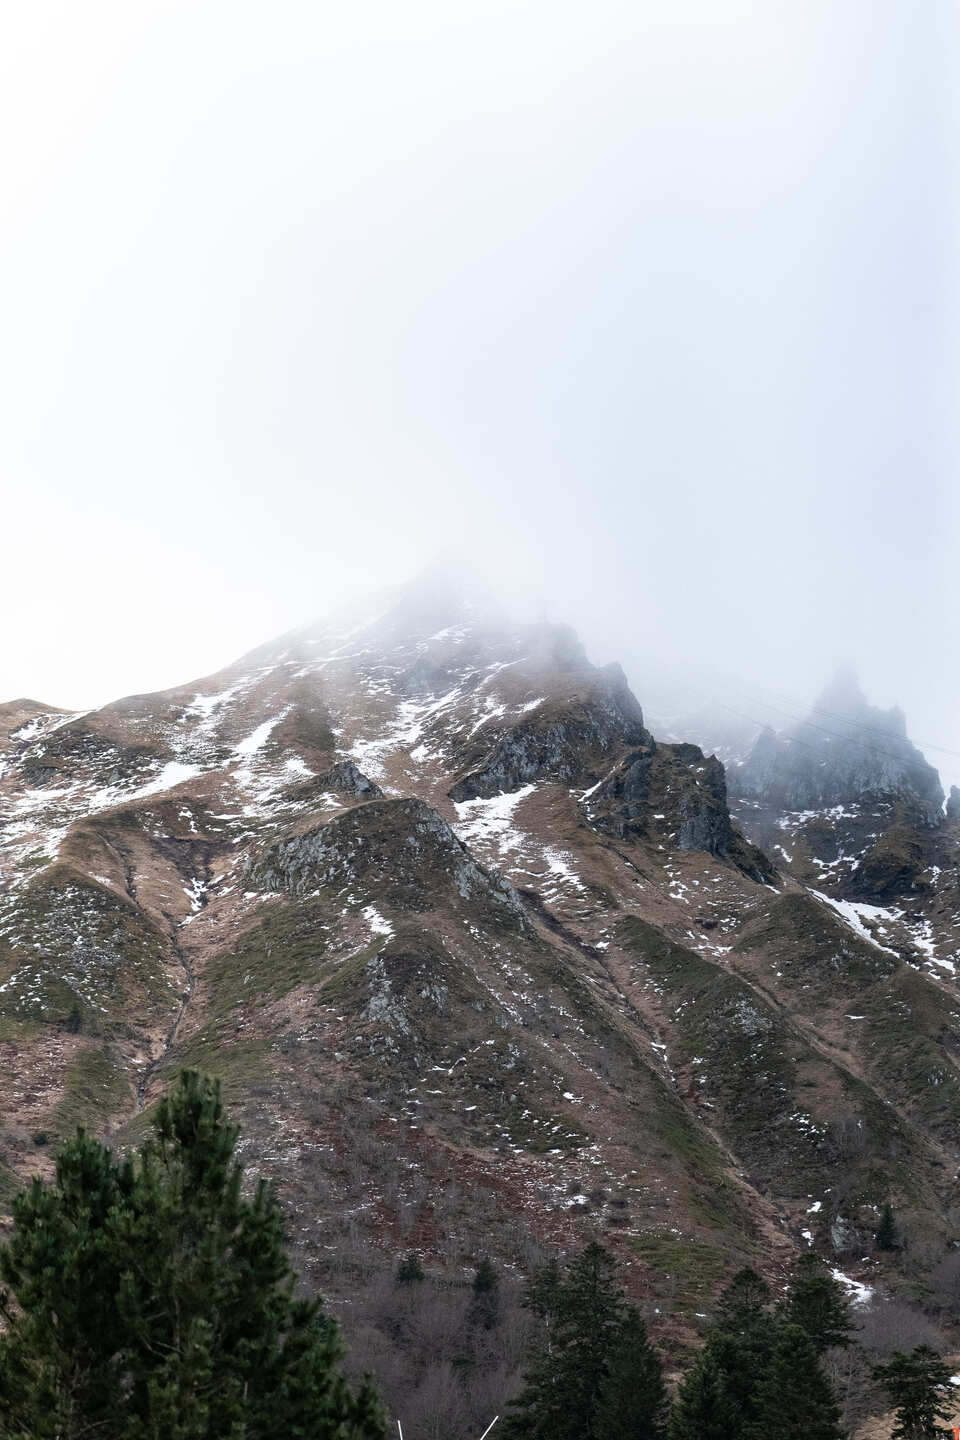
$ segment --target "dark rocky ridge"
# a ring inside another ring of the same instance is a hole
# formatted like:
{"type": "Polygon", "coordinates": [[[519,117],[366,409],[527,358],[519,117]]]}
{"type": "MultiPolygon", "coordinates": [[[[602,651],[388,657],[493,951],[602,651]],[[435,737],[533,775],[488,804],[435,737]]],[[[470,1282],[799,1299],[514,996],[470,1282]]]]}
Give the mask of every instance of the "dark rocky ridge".
{"type": "Polygon", "coordinates": [[[618,664],[594,670],[578,648],[568,648],[564,659],[578,667],[574,672],[576,688],[569,698],[544,700],[525,720],[497,733],[477,764],[447,792],[455,803],[513,792],[528,784],[549,781],[586,788],[585,812],[596,828],[619,838],[653,836],[661,820],[672,845],[680,851],[707,853],[731,862],[757,880],[768,881],[776,872],[771,862],[756,847],[749,845],[731,823],[723,764],[691,744],[659,744],[644,726],[642,709],[618,664]]]}
{"type": "Polygon", "coordinates": [[[649,743],[652,739],[643,726],[642,709],[630,690],[621,668],[615,664],[593,672],[595,677],[585,690],[566,701],[546,700],[525,720],[502,733],[477,765],[449,790],[450,798],[457,802],[508,792],[536,780],[554,780],[567,784],[595,782],[621,746],[649,743]]]}
{"type": "Polygon", "coordinates": [[[853,676],[842,671],[822,694],[808,719],[778,735],[768,726],[757,739],[748,759],[740,766],[732,767],[729,778],[731,794],[785,811],[807,811],[864,802],[872,798],[910,800],[924,824],[936,825],[941,815],[944,797],[937,772],[907,737],[903,712],[896,708],[888,711],[869,705],[853,676]]]}
{"type": "Polygon", "coordinates": [[[775,867],[758,848],[747,843],[732,823],[728,807],[725,774],[720,761],[690,744],[661,745],[649,738],[645,747],[631,751],[583,801],[594,826],[619,838],[665,833],[678,850],[688,852],[701,851],[732,862],[753,878],[765,883],[775,876],[775,867]]]}
{"type": "Polygon", "coordinates": [[[382,893],[395,908],[416,912],[429,910],[450,899],[451,890],[464,901],[484,904],[514,924],[522,923],[523,911],[518,895],[506,881],[482,868],[437,811],[418,799],[375,800],[356,806],[314,830],[276,844],[248,868],[248,878],[269,890],[282,890],[301,895],[319,887],[337,888],[364,883],[371,886],[374,894],[382,893]]]}
{"type": "Polygon", "coordinates": [[[898,707],[885,711],[869,704],[851,673],[844,671],[824,691],[808,719],[779,734],[768,728],[759,735],[747,760],[727,769],[732,812],[749,838],[780,860],[803,882],[836,897],[883,906],[917,898],[929,889],[928,878],[950,865],[950,842],[944,840],[944,797],[937,772],[907,737],[904,714],[898,707]]]}

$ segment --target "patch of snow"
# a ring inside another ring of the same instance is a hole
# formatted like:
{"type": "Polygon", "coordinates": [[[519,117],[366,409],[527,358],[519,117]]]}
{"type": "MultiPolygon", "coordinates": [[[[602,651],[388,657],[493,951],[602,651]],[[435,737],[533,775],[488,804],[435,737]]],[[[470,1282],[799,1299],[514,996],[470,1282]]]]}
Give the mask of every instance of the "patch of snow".
{"type": "Polygon", "coordinates": [[[88,810],[99,810],[107,808],[168,790],[189,780],[201,773],[199,766],[174,760],[166,763],[153,780],[132,791],[125,791],[115,787],[106,787],[94,793],[87,803],[88,810]]]}
{"type": "Polygon", "coordinates": [[[205,696],[198,693],[184,712],[184,719],[196,717],[204,721],[209,720],[216,710],[231,700],[243,687],[242,683],[233,686],[217,694],[205,696]]]}
{"type": "Polygon", "coordinates": [[[876,921],[882,919],[889,920],[897,918],[896,914],[884,908],[856,902],[836,900],[823,893],[812,890],[811,893],[819,900],[837,913],[847,926],[861,938],[874,947],[899,959],[898,952],[876,940],[863,921],[868,920],[876,921]]]}
{"type": "Polygon", "coordinates": [[[528,784],[513,792],[500,794],[486,799],[475,799],[454,804],[458,819],[455,829],[459,837],[469,843],[484,841],[495,845],[501,853],[521,848],[525,837],[513,825],[514,812],[520,803],[537,788],[534,784],[528,784]]]}
{"type": "Polygon", "coordinates": [[[196,876],[191,882],[189,886],[184,886],[184,892],[190,900],[191,908],[192,912],[197,912],[202,908],[207,887],[204,881],[196,876]]]}
{"type": "Polygon", "coordinates": [[[553,847],[545,847],[542,853],[548,865],[548,873],[552,876],[556,876],[561,883],[567,883],[580,892],[585,894],[585,887],[569,862],[571,858],[553,847]]]}
{"type": "Polygon", "coordinates": [[[291,774],[305,778],[310,778],[314,774],[300,756],[289,756],[284,763],[284,768],[291,774]]]}
{"type": "Polygon", "coordinates": [[[844,1286],[847,1291],[851,1304],[857,1306],[868,1303],[874,1293],[873,1288],[850,1278],[837,1269],[832,1269],[831,1273],[834,1279],[844,1286]]]}
{"type": "Polygon", "coordinates": [[[234,755],[238,757],[248,757],[257,753],[267,742],[273,730],[283,717],[286,712],[282,713],[264,722],[234,747],[234,755]]]}
{"type": "Polygon", "coordinates": [[[388,937],[392,937],[394,933],[393,927],[371,904],[364,907],[362,913],[370,926],[374,934],[388,937]]]}

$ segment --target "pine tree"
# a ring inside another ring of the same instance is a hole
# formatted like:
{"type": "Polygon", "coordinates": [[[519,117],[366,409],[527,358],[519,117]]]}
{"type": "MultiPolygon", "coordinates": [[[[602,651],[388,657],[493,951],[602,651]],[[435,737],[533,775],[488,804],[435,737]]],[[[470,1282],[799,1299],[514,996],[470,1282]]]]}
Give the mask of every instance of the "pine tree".
{"type": "Polygon", "coordinates": [[[188,1071],[158,1108],[152,1134],[137,1154],[120,1160],[81,1132],[62,1149],[52,1186],[37,1182],[14,1203],[14,1235],[0,1253],[0,1275],[7,1287],[0,1308],[8,1329],[0,1344],[0,1436],[7,1440],[142,1440],[206,1440],[212,1435],[260,1440],[381,1440],[386,1430],[378,1404],[368,1385],[354,1398],[341,1372],[342,1348],[335,1325],[323,1314],[318,1301],[295,1298],[279,1208],[263,1181],[249,1199],[241,1193],[242,1171],[234,1156],[238,1130],[224,1121],[218,1085],[188,1071]]]}
{"type": "Polygon", "coordinates": [[[622,1373],[618,1383],[612,1377],[612,1361],[617,1355],[622,1363],[632,1346],[636,1355],[639,1337],[633,1313],[628,1308],[616,1277],[614,1260],[596,1241],[574,1260],[564,1275],[554,1266],[533,1281],[527,1303],[546,1321],[547,1340],[528,1370],[525,1386],[503,1428],[505,1440],[600,1440],[601,1408],[622,1403],[622,1373]]]}
{"type": "Polygon", "coordinates": [[[750,1268],[744,1268],[736,1274],[719,1298],[713,1329],[708,1339],[708,1345],[724,1376],[727,1393],[736,1406],[744,1424],[748,1424],[755,1416],[757,1385],[769,1365],[777,1330],[777,1321],[770,1308],[771,1292],[766,1282],[750,1268]]]}
{"type": "Polygon", "coordinates": [[[883,1251],[894,1251],[900,1247],[900,1239],[892,1207],[889,1202],[884,1205],[878,1227],[875,1233],[875,1244],[877,1249],[883,1251]]]}
{"type": "Polygon", "coordinates": [[[595,1433],[598,1440],[663,1440],[668,1409],[667,1394],[659,1358],[648,1338],[646,1328],[638,1309],[629,1306],[609,1357],[607,1373],[600,1386],[595,1433]]]}
{"type": "Polygon", "coordinates": [[[779,1324],[770,1309],[771,1292],[764,1279],[748,1267],[737,1273],[718,1299],[715,1318],[703,1350],[681,1386],[672,1414],[670,1436],[673,1440],[742,1440],[756,1416],[759,1383],[769,1367],[779,1324]]]}
{"type": "Polygon", "coordinates": [[[748,1266],[739,1270],[721,1294],[717,1303],[715,1322],[719,1328],[732,1332],[751,1327],[765,1313],[771,1298],[771,1292],[765,1280],[748,1266]]]}
{"type": "Polygon", "coordinates": [[[798,1325],[785,1324],[778,1327],[768,1363],[756,1389],[753,1420],[744,1433],[747,1440],[811,1440],[843,1440],[839,1410],[828,1381],[821,1369],[816,1348],[804,1329],[798,1325]]]}
{"type": "Polygon", "coordinates": [[[488,1293],[496,1289],[498,1285],[498,1278],[493,1265],[489,1259],[484,1257],[476,1264],[472,1288],[475,1296],[488,1293]]]}
{"type": "Polygon", "coordinates": [[[740,1400],[733,1392],[720,1359],[709,1343],[700,1354],[696,1362],[681,1384],[671,1411],[668,1440],[742,1440],[747,1422],[740,1400]]]}
{"type": "Polygon", "coordinates": [[[939,1426],[937,1422],[951,1418],[951,1410],[946,1408],[944,1402],[949,1394],[950,1370],[933,1348],[922,1344],[909,1353],[896,1352],[887,1363],[874,1368],[873,1375],[886,1389],[896,1412],[897,1423],[892,1433],[892,1440],[950,1440],[951,1430],[939,1426]]]}
{"type": "Polygon", "coordinates": [[[426,1278],[420,1260],[416,1255],[411,1253],[402,1260],[398,1268],[396,1277],[398,1284],[409,1284],[422,1282],[426,1278]]]}
{"type": "Polygon", "coordinates": [[[818,1355],[822,1355],[831,1347],[847,1347],[851,1344],[850,1336],[853,1326],[848,1303],[842,1286],[833,1277],[822,1260],[814,1252],[807,1252],[796,1261],[787,1298],[780,1307],[780,1314],[787,1323],[800,1326],[812,1341],[818,1355]]]}
{"type": "Polygon", "coordinates": [[[490,1330],[498,1323],[500,1312],[500,1300],[498,1276],[494,1267],[488,1258],[483,1258],[476,1264],[472,1288],[472,1297],[468,1313],[469,1323],[490,1330]]]}
{"type": "Polygon", "coordinates": [[[0,1341],[0,1435],[38,1440],[78,1435],[82,1424],[101,1425],[111,1422],[122,1373],[116,1357],[121,1353],[124,1337],[116,1302],[118,1271],[108,1230],[111,1215],[129,1204],[134,1182],[131,1165],[118,1166],[106,1149],[80,1133],[75,1142],[65,1147],[57,1163],[57,1184],[52,1190],[38,1179],[13,1202],[14,1231],[10,1242],[0,1250],[0,1278],[9,1289],[0,1292],[0,1311],[8,1331],[0,1341]]]}

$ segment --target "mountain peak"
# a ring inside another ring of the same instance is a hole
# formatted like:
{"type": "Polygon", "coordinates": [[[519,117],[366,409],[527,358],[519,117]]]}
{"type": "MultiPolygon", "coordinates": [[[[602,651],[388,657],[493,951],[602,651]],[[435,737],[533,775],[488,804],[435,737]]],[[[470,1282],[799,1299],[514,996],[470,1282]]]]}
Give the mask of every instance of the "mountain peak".
{"type": "Polygon", "coordinates": [[[938,823],[944,798],[937,772],[907,737],[905,717],[899,706],[886,710],[870,705],[851,666],[844,666],[832,677],[806,718],[777,735],[767,729],[759,736],[748,759],[735,771],[731,785],[738,795],[790,811],[810,811],[869,802],[879,797],[900,798],[913,802],[926,823],[938,823]]]}
{"type": "Polygon", "coordinates": [[[821,710],[853,716],[869,708],[868,703],[855,668],[852,664],[846,663],[838,667],[821,692],[814,706],[814,711],[821,710]]]}
{"type": "Polygon", "coordinates": [[[817,699],[806,722],[809,726],[815,722],[827,730],[838,721],[872,731],[882,732],[906,740],[906,716],[898,705],[886,710],[870,704],[853,666],[846,664],[838,668],[817,699]]]}

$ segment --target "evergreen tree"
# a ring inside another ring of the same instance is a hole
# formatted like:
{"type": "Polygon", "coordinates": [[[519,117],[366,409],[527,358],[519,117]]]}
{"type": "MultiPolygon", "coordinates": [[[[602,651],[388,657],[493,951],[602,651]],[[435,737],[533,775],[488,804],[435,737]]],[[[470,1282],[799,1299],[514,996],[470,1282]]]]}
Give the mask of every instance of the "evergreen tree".
{"type": "MultiPolygon", "coordinates": [[[[634,1312],[629,1311],[616,1278],[614,1261],[601,1245],[594,1242],[561,1274],[555,1266],[534,1279],[527,1302],[546,1321],[547,1339],[527,1373],[525,1389],[514,1403],[503,1430],[507,1440],[601,1440],[601,1415],[604,1407],[614,1409],[623,1403],[623,1370],[615,1380],[612,1363],[615,1356],[622,1366],[630,1349],[637,1356],[641,1348],[634,1312]]],[[[641,1417],[635,1409],[630,1422],[639,1425],[641,1417]]],[[[641,1356],[644,1366],[650,1366],[645,1351],[641,1356]]],[[[659,1434],[656,1428],[639,1434],[659,1434]]]]}
{"type": "Polygon", "coordinates": [[[489,1259],[484,1257],[477,1263],[472,1284],[472,1289],[475,1296],[490,1293],[498,1287],[498,1278],[494,1267],[489,1259]]]}
{"type": "Polygon", "coordinates": [[[528,1282],[524,1305],[548,1325],[557,1310],[558,1296],[562,1283],[562,1276],[559,1264],[555,1258],[551,1258],[535,1272],[528,1282]]]}
{"type": "Polygon", "coordinates": [[[739,1271],[719,1299],[715,1321],[701,1354],[680,1387],[671,1415],[670,1440],[781,1440],[841,1440],[838,1409],[828,1381],[819,1364],[819,1349],[848,1341],[849,1318],[842,1302],[838,1310],[833,1279],[813,1256],[805,1256],[798,1262],[790,1294],[776,1312],[771,1310],[769,1286],[751,1269],[739,1271]]]}
{"type": "Polygon", "coordinates": [[[708,1343],[683,1381],[676,1396],[670,1415],[669,1440],[743,1440],[747,1422],[741,1400],[734,1392],[716,1349],[708,1343]]]}
{"type": "Polygon", "coordinates": [[[425,1275],[419,1259],[416,1255],[411,1253],[402,1260],[397,1271],[397,1282],[401,1284],[419,1283],[425,1279],[425,1275]]]}
{"type": "Polygon", "coordinates": [[[877,1249],[883,1251],[894,1251],[900,1247],[900,1239],[892,1207],[889,1202],[884,1205],[878,1227],[875,1233],[875,1244],[877,1249]]]}
{"type": "Polygon", "coordinates": [[[737,1272],[721,1294],[717,1303],[715,1322],[718,1328],[734,1333],[755,1325],[766,1312],[771,1298],[771,1292],[765,1280],[748,1266],[737,1272]]]}
{"type": "Polygon", "coordinates": [[[744,1426],[755,1418],[757,1385],[769,1365],[778,1323],[770,1308],[771,1292],[766,1282],[750,1268],[744,1268],[736,1274],[719,1298],[714,1325],[706,1344],[724,1377],[726,1392],[744,1426]]]}
{"type": "Polygon", "coordinates": [[[950,1440],[952,1431],[938,1425],[937,1421],[951,1418],[951,1411],[943,1404],[949,1393],[950,1369],[933,1349],[922,1344],[909,1353],[896,1352],[887,1363],[874,1368],[873,1375],[886,1389],[896,1412],[897,1423],[892,1433],[892,1440],[950,1440]]]}
{"type": "Polygon", "coordinates": [[[848,1303],[842,1286],[835,1280],[822,1260],[814,1252],[807,1252],[796,1261],[787,1298],[780,1307],[780,1314],[787,1323],[800,1326],[810,1338],[818,1355],[822,1355],[831,1347],[847,1347],[851,1344],[850,1336],[853,1326],[848,1303]]]}
{"type": "Polygon", "coordinates": [[[209,1440],[382,1440],[386,1430],[377,1400],[367,1385],[353,1397],[341,1372],[342,1348],[335,1325],[324,1316],[318,1301],[295,1298],[279,1208],[263,1181],[248,1199],[241,1192],[242,1171],[234,1156],[238,1131],[223,1118],[219,1086],[189,1071],[158,1108],[151,1135],[137,1154],[121,1160],[81,1132],[62,1149],[52,1186],[37,1181],[15,1201],[13,1236],[0,1251],[0,1312],[8,1328],[0,1343],[0,1436],[5,1440],[209,1440]]]}
{"type": "Polygon", "coordinates": [[[489,1259],[483,1257],[476,1266],[472,1286],[472,1297],[468,1313],[469,1322],[489,1330],[498,1323],[500,1311],[499,1283],[497,1273],[489,1259]]]}
{"type": "Polygon", "coordinates": [[[828,1381],[821,1369],[815,1344],[800,1325],[784,1324],[778,1327],[767,1366],[758,1383],[754,1403],[754,1419],[744,1432],[746,1440],[843,1440],[839,1410],[828,1381]]]}
{"type": "Polygon", "coordinates": [[[595,1429],[597,1440],[663,1440],[668,1409],[667,1394],[659,1358],[648,1338],[645,1325],[638,1309],[629,1306],[609,1356],[607,1373],[600,1386],[595,1429]]]}

